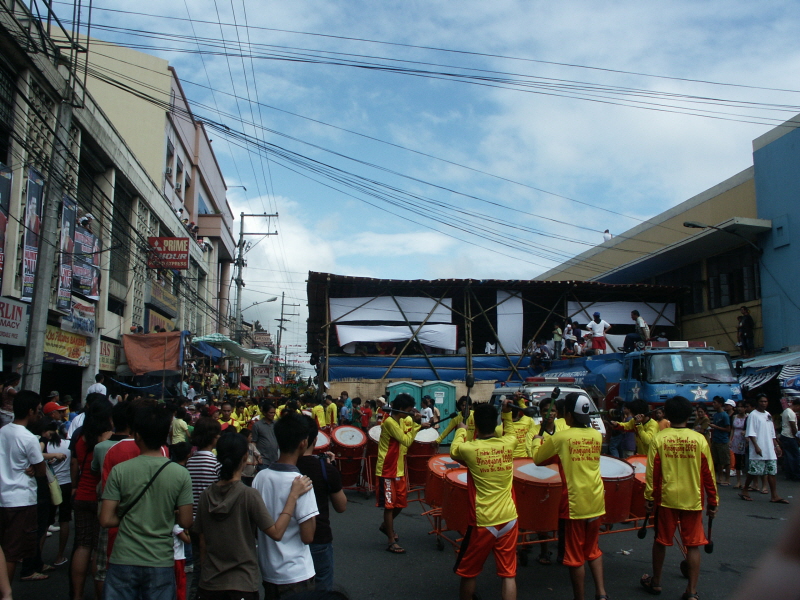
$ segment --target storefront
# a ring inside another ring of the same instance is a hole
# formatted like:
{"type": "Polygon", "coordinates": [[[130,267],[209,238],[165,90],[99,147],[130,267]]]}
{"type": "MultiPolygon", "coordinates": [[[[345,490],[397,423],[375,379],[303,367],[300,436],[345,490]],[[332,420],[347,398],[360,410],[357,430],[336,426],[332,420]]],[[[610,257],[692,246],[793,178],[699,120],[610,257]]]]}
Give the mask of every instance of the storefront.
{"type": "Polygon", "coordinates": [[[51,391],[57,390],[62,397],[69,395],[74,399],[82,397],[82,379],[84,370],[90,363],[91,342],[89,337],[48,325],[45,336],[44,357],[41,387],[42,396],[48,396],[51,391]]]}
{"type": "Polygon", "coordinates": [[[28,315],[29,306],[25,303],[7,298],[0,298],[0,365],[4,376],[13,371],[21,373],[27,339],[28,315]]]}

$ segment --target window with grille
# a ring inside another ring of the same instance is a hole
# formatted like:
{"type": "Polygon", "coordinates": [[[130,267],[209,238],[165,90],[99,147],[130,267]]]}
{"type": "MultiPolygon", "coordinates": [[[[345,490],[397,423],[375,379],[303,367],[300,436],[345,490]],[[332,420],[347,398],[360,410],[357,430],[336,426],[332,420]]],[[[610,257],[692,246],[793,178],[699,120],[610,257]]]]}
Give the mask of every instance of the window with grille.
{"type": "Polygon", "coordinates": [[[709,294],[709,309],[715,309],[760,299],[760,289],[758,255],[754,248],[747,245],[707,259],[707,270],[709,294]]]}

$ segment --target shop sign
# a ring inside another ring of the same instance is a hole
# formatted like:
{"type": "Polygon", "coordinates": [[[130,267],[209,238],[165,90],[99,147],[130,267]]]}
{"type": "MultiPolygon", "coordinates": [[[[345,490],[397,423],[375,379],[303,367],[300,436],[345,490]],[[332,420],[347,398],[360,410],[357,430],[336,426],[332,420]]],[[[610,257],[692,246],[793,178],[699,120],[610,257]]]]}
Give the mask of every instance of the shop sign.
{"type": "Polygon", "coordinates": [[[67,331],[90,337],[94,337],[96,333],[96,310],[95,305],[86,303],[72,296],[70,315],[61,317],[61,329],[67,331]]]}
{"type": "Polygon", "coordinates": [[[90,358],[90,348],[89,341],[85,336],[63,330],[47,324],[44,349],[44,362],[70,365],[84,367],[89,366],[90,358]]]}
{"type": "Polygon", "coordinates": [[[253,340],[255,344],[260,346],[269,345],[272,343],[271,334],[270,332],[262,331],[257,331],[252,334],[253,340]]]}
{"type": "Polygon", "coordinates": [[[145,303],[152,305],[171,317],[177,316],[178,306],[178,298],[157,282],[151,281],[148,286],[148,291],[145,303]]]}
{"type": "Polygon", "coordinates": [[[188,270],[189,266],[190,248],[190,240],[188,237],[184,238],[170,237],[148,237],[148,243],[151,249],[148,258],[148,268],[163,269],[167,269],[188,270]]]}
{"type": "Polygon", "coordinates": [[[28,305],[17,301],[6,298],[0,298],[0,344],[5,344],[23,346],[27,345],[28,311],[28,305]]]}
{"type": "Polygon", "coordinates": [[[115,371],[120,358],[121,344],[100,340],[100,359],[99,370],[104,371],[115,371]]]}
{"type": "Polygon", "coordinates": [[[145,312],[145,329],[150,332],[154,331],[156,327],[163,328],[170,332],[175,330],[175,323],[174,321],[163,316],[157,312],[151,309],[147,309],[145,312]]]}

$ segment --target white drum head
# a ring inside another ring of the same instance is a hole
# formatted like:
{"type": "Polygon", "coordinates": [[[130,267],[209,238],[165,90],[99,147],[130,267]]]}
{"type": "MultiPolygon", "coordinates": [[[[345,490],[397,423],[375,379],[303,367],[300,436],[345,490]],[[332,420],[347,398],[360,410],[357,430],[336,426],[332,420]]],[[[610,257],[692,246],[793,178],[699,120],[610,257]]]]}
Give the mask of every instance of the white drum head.
{"type": "Polygon", "coordinates": [[[336,443],[342,446],[353,447],[357,447],[364,444],[366,440],[365,434],[361,430],[351,426],[341,426],[333,430],[333,437],[336,443]]]}
{"type": "Polygon", "coordinates": [[[427,443],[431,443],[435,442],[438,437],[438,432],[432,428],[422,429],[418,431],[415,437],[415,442],[427,443]]]}
{"type": "Polygon", "coordinates": [[[370,428],[368,432],[370,438],[376,443],[380,443],[381,431],[381,425],[377,425],[370,428]]]}
{"type": "Polygon", "coordinates": [[[600,467],[601,477],[604,479],[623,479],[634,476],[634,468],[626,462],[612,457],[604,456],[600,456],[600,467]]]}
{"type": "Polygon", "coordinates": [[[538,466],[531,462],[523,465],[516,469],[518,471],[536,480],[545,481],[551,479],[555,476],[560,479],[559,473],[549,468],[542,466],[538,466]]]}
{"type": "Polygon", "coordinates": [[[465,471],[465,472],[458,473],[456,477],[458,480],[466,485],[467,484],[468,472],[465,471]]]}
{"type": "Polygon", "coordinates": [[[629,461],[629,463],[633,468],[635,473],[637,474],[646,473],[646,464],[642,462],[634,461],[629,461]]]}
{"type": "Polygon", "coordinates": [[[311,411],[304,409],[302,410],[302,414],[311,417],[313,417],[313,413],[311,411]]]}
{"type": "Polygon", "coordinates": [[[319,431],[316,439],[315,448],[319,448],[327,446],[330,444],[330,440],[327,434],[321,431],[319,431]]]}

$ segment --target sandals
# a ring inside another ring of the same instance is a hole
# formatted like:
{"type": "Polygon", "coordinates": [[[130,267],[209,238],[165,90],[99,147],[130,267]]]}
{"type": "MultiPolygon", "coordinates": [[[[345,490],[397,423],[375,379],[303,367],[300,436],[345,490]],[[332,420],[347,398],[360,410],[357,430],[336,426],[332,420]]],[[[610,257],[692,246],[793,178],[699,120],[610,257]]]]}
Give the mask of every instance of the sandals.
{"type": "Polygon", "coordinates": [[[750,502],[752,501],[752,499],[749,494],[739,493],[738,492],[738,496],[741,498],[739,499],[750,502]]]}
{"type": "Polygon", "coordinates": [[[49,579],[49,576],[38,572],[34,572],[34,573],[28,576],[22,577],[21,576],[20,581],[28,582],[29,581],[39,581],[49,579]]]}
{"type": "Polygon", "coordinates": [[[654,595],[660,595],[662,591],[661,586],[653,586],[653,576],[643,575],[640,580],[641,585],[649,594],[654,595]]]}
{"type": "Polygon", "coordinates": [[[688,592],[684,592],[681,598],[681,600],[692,600],[690,599],[698,600],[700,596],[696,593],[689,594],[688,592]]]}
{"type": "Polygon", "coordinates": [[[540,554],[537,558],[537,562],[542,565],[547,566],[552,565],[552,562],[550,558],[549,558],[552,554],[552,552],[548,552],[547,554],[540,554]]]}
{"type": "Polygon", "coordinates": [[[386,550],[391,553],[398,554],[405,554],[406,552],[407,551],[396,543],[398,542],[394,542],[389,544],[386,550]]]}
{"type": "Polygon", "coordinates": [[[64,565],[68,563],[68,559],[66,558],[65,558],[60,561],[56,561],[53,566],[55,567],[59,567],[64,565]]]}

